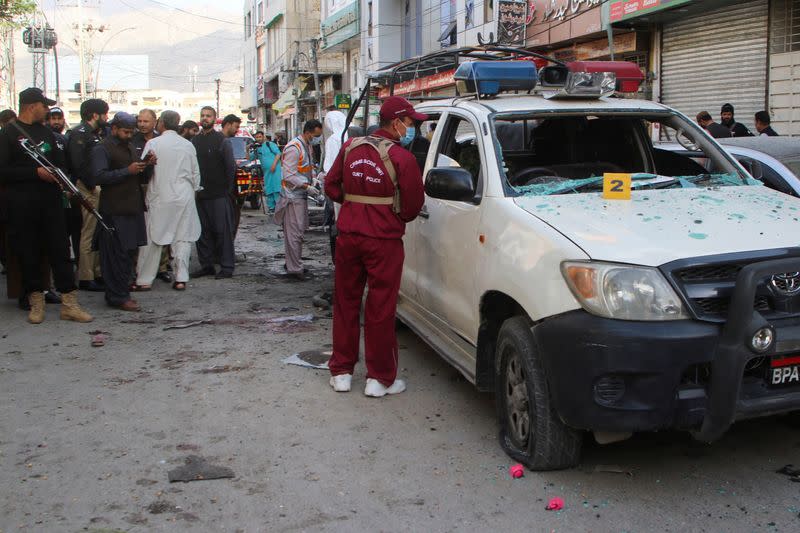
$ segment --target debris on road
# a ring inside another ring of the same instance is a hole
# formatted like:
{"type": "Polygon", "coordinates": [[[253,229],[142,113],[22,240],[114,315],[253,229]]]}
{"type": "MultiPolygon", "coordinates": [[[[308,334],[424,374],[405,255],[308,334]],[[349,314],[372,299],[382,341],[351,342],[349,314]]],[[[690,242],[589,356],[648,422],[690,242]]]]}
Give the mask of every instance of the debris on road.
{"type": "Polygon", "coordinates": [[[207,480],[229,478],[235,477],[233,470],[229,468],[209,464],[206,459],[200,456],[190,455],[185,460],[185,465],[169,471],[168,476],[169,482],[188,482],[200,480],[207,480]]]}
{"type": "Polygon", "coordinates": [[[790,481],[796,482],[800,482],[800,468],[795,468],[793,464],[788,464],[777,470],[776,469],[776,473],[784,475],[789,476],[790,481]]]}
{"type": "Polygon", "coordinates": [[[106,336],[101,333],[99,333],[94,335],[93,336],[91,340],[91,346],[94,347],[101,347],[105,346],[106,336]]]}
{"type": "Polygon", "coordinates": [[[298,322],[309,323],[313,322],[314,316],[313,314],[307,314],[303,315],[300,315],[270,318],[266,319],[266,323],[274,324],[290,322],[298,322]]]}
{"type": "Polygon", "coordinates": [[[510,466],[509,471],[510,476],[515,479],[524,477],[524,466],[518,463],[510,466]]]}
{"type": "Polygon", "coordinates": [[[315,295],[312,299],[312,305],[323,310],[327,310],[330,309],[332,302],[332,295],[329,293],[324,293],[320,295],[315,295]]]}
{"type": "Polygon", "coordinates": [[[328,369],[328,361],[332,355],[331,351],[312,350],[294,354],[282,360],[283,364],[289,364],[307,368],[322,369],[328,369]]]}
{"type": "Polygon", "coordinates": [[[200,321],[195,321],[183,324],[174,325],[168,326],[163,328],[164,331],[178,329],[184,329],[196,326],[203,325],[211,324],[214,322],[211,320],[198,320],[200,321]]]}
{"type": "Polygon", "coordinates": [[[558,497],[553,497],[549,502],[545,509],[549,511],[558,511],[564,509],[564,502],[562,498],[558,497]]]}
{"type": "Polygon", "coordinates": [[[629,477],[633,477],[633,472],[629,470],[626,470],[621,467],[617,465],[595,465],[593,472],[596,473],[611,473],[624,474],[629,477]]]}
{"type": "Polygon", "coordinates": [[[195,371],[196,373],[207,374],[214,374],[232,372],[239,371],[251,368],[253,364],[237,365],[229,365],[215,365],[211,367],[195,371]]]}

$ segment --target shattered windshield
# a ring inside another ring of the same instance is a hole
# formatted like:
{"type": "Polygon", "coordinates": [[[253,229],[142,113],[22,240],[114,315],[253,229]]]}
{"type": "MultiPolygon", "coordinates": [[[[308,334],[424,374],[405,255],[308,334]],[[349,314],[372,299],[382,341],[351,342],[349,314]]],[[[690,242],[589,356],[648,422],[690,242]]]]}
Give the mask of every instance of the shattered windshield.
{"type": "Polygon", "coordinates": [[[631,174],[632,191],[650,189],[737,186],[761,184],[742,172],[711,140],[683,118],[674,114],[610,113],[593,115],[571,113],[542,116],[495,116],[493,122],[496,142],[501,158],[502,171],[515,194],[540,195],[599,192],[603,187],[603,175],[607,173],[631,174]],[[673,146],[652,145],[651,137],[664,136],[673,146]]]}

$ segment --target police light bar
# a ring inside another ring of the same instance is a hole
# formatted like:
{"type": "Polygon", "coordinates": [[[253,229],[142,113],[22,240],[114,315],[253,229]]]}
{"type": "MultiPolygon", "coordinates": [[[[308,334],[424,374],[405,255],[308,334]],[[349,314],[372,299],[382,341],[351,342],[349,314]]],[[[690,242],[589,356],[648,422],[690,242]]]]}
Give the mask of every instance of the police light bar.
{"type": "Polygon", "coordinates": [[[640,69],[635,63],[623,61],[576,61],[567,63],[569,71],[591,73],[607,72],[614,73],[616,78],[616,91],[623,92],[637,92],[644,78],[640,69]]]}
{"type": "Polygon", "coordinates": [[[470,61],[460,65],[453,76],[459,94],[474,94],[491,97],[505,91],[530,91],[535,88],[538,78],[536,66],[533,62],[515,61],[470,61]]]}
{"type": "Polygon", "coordinates": [[[628,62],[606,61],[577,61],[568,63],[564,66],[549,66],[542,69],[539,74],[542,88],[553,88],[558,90],[545,95],[549,98],[597,98],[610,95],[616,91],[623,92],[636,92],[644,78],[639,68],[636,64],[628,62]]]}

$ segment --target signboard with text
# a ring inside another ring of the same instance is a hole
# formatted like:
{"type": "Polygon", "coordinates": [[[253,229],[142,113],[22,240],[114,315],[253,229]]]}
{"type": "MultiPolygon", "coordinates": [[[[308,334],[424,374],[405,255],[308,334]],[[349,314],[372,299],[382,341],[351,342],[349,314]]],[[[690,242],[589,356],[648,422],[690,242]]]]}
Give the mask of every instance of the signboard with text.
{"type": "Polygon", "coordinates": [[[602,0],[528,0],[528,12],[525,44],[530,47],[543,46],[567,41],[600,32],[602,28],[602,0]]]}
{"type": "Polygon", "coordinates": [[[647,15],[659,11],[675,7],[689,2],[692,0],[612,0],[609,9],[609,18],[611,22],[615,22],[647,15]]]}
{"type": "Polygon", "coordinates": [[[359,35],[360,34],[359,5],[359,1],[354,1],[347,5],[338,9],[334,14],[323,21],[321,25],[321,30],[324,41],[323,49],[329,48],[359,35]]]}
{"type": "Polygon", "coordinates": [[[497,40],[499,43],[512,45],[520,45],[524,44],[525,34],[525,24],[528,5],[527,1],[521,0],[499,0],[498,5],[498,23],[497,40]]]}
{"type": "MultiPolygon", "coordinates": [[[[414,93],[436,89],[449,86],[454,84],[453,76],[456,69],[452,69],[429,76],[411,79],[401,83],[395,84],[394,95],[401,95],[414,93]]],[[[379,98],[385,98],[389,96],[389,88],[382,88],[379,93],[379,98]]]]}

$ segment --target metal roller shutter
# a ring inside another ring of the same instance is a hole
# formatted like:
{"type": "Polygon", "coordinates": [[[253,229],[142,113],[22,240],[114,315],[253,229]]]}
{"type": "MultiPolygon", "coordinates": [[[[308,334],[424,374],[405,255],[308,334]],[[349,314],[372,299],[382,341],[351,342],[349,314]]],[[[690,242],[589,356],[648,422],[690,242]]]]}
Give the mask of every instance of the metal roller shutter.
{"type": "Polygon", "coordinates": [[[728,102],[734,105],[736,119],[754,132],[754,113],[766,108],[767,80],[768,0],[752,0],[695,16],[664,24],[662,36],[661,93],[662,102],[681,111],[693,119],[698,112],[706,110],[719,122],[721,104],[728,102]]]}

